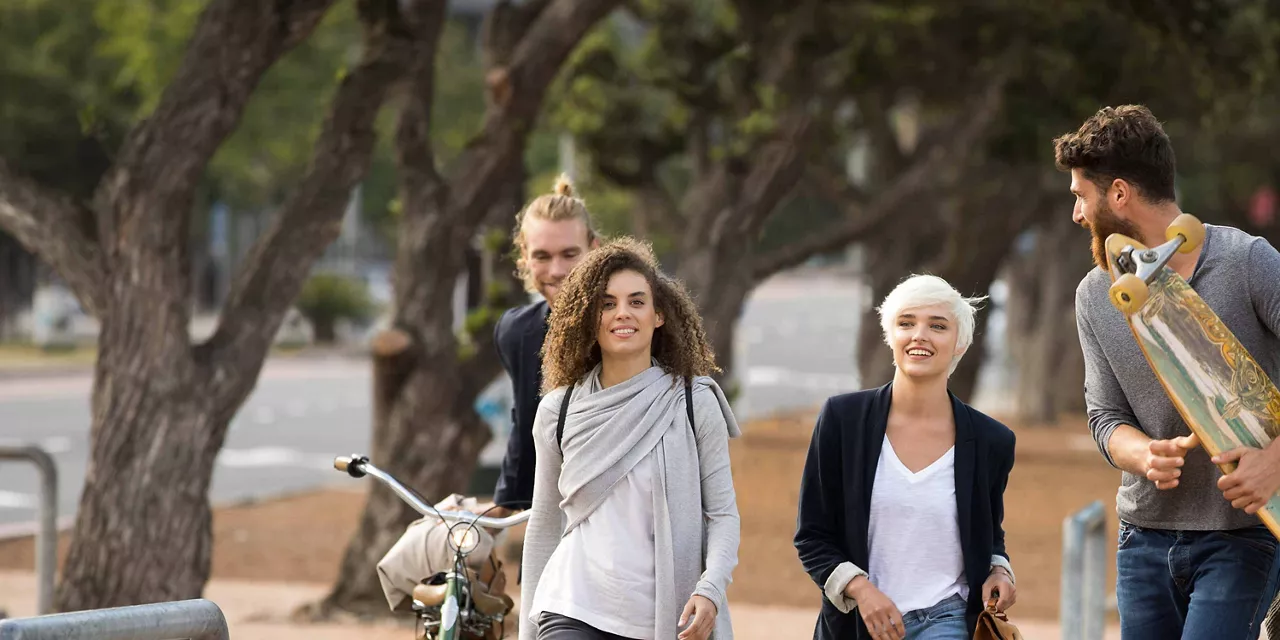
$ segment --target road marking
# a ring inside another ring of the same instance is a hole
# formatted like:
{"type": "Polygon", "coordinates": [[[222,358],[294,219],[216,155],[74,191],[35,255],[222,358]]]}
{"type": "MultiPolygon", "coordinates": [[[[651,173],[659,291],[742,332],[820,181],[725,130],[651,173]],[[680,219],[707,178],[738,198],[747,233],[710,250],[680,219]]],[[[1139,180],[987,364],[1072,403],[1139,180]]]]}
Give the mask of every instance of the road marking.
{"type": "Polygon", "coordinates": [[[39,446],[50,454],[58,454],[68,452],[72,450],[72,442],[71,438],[63,436],[56,436],[42,440],[39,446]]]}
{"type": "Polygon", "coordinates": [[[38,503],[36,495],[0,490],[0,508],[19,509],[32,509],[36,507],[38,503]]]}
{"type": "Polygon", "coordinates": [[[748,368],[745,377],[745,385],[751,387],[796,388],[828,391],[832,390],[843,391],[852,391],[857,389],[858,379],[856,375],[805,372],[776,367],[757,366],[748,368]]]}
{"type": "Polygon", "coordinates": [[[280,467],[331,470],[335,454],[308,453],[289,448],[279,447],[258,447],[245,449],[222,449],[216,462],[220,467],[235,468],[255,468],[280,467]]]}

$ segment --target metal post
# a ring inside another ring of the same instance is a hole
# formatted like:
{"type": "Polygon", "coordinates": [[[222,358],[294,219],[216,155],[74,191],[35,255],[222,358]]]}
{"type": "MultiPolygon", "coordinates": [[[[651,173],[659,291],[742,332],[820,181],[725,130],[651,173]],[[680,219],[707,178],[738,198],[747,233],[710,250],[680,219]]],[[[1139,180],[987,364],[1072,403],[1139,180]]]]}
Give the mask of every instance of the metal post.
{"type": "Polygon", "coordinates": [[[1096,640],[1103,640],[1106,617],[1106,601],[1107,591],[1106,580],[1107,548],[1105,544],[1106,523],[1102,502],[1095,502],[1086,517],[1087,536],[1085,546],[1084,605],[1086,613],[1085,620],[1085,638],[1096,640]]]}
{"type": "Polygon", "coordinates": [[[1083,578],[1082,571],[1084,538],[1083,531],[1075,516],[1064,518],[1063,527],[1063,548],[1060,596],[1060,621],[1062,640],[1082,640],[1083,626],[1081,618],[1081,594],[1083,578]]]}
{"type": "Polygon", "coordinates": [[[1101,501],[1095,501],[1064,520],[1063,558],[1060,599],[1060,622],[1063,640],[1101,640],[1103,636],[1106,610],[1106,575],[1105,516],[1101,501]]]}
{"type": "Polygon", "coordinates": [[[57,563],[56,547],[57,539],[57,475],[56,466],[51,456],[41,448],[33,445],[22,446],[0,446],[0,460],[28,460],[35,464],[41,476],[41,494],[39,514],[40,525],[36,540],[36,570],[38,578],[37,612],[44,615],[53,611],[54,581],[57,563]]]}
{"type": "Polygon", "coordinates": [[[229,640],[229,633],[224,615],[216,603],[203,599],[190,600],[84,611],[0,621],[0,640],[175,640],[179,639],[202,640],[229,640]]]}

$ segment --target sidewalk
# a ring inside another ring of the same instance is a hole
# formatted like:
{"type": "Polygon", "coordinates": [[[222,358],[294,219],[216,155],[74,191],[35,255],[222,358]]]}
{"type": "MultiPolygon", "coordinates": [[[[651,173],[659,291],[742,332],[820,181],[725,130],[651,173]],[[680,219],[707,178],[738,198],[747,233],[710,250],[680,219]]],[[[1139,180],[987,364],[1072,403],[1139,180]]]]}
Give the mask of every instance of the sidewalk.
{"type": "MultiPolygon", "coordinates": [[[[309,583],[275,583],[229,580],[216,580],[209,583],[204,596],[219,605],[227,618],[231,640],[347,640],[355,635],[365,640],[401,640],[413,637],[410,628],[390,623],[361,625],[351,624],[308,624],[288,621],[288,614],[300,605],[322,598],[328,585],[309,583]]],[[[804,640],[811,638],[815,611],[788,607],[769,607],[737,603],[731,605],[735,636],[740,640],[804,640]]],[[[0,606],[12,617],[34,616],[36,583],[34,572],[0,572],[0,606]]],[[[1014,619],[1026,640],[1060,640],[1057,623],[1049,621],[1025,621],[1014,619]]],[[[1106,640],[1119,640],[1119,629],[1113,626],[1107,632],[1106,640]]]]}

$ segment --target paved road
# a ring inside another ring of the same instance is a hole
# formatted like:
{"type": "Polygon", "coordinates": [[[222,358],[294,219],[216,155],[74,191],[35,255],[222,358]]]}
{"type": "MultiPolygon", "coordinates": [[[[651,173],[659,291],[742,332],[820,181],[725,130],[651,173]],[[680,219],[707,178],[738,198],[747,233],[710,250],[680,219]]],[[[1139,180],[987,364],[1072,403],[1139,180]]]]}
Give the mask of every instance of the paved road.
{"type": "MultiPolygon", "coordinates": [[[[366,362],[347,360],[311,361],[284,360],[267,363],[257,388],[234,420],[214,475],[210,497],[216,503],[297,490],[344,480],[330,468],[333,455],[368,450],[370,373],[366,362]]],[[[863,287],[852,281],[824,277],[810,280],[785,279],[773,281],[759,289],[746,306],[739,329],[737,360],[744,391],[735,410],[742,421],[788,409],[818,406],[827,396],[859,387],[853,357],[861,310],[867,304],[863,287]]],[[[39,380],[0,380],[0,443],[36,442],[54,454],[60,472],[59,509],[61,516],[73,515],[83,481],[88,450],[90,377],[83,374],[39,380]]],[[[28,464],[0,463],[0,533],[34,519],[38,484],[36,473],[28,464]]],[[[486,407],[498,424],[507,413],[506,400],[497,392],[486,407]]],[[[493,464],[500,458],[500,439],[483,456],[493,464]]]]}
{"type": "MultiPolygon", "coordinates": [[[[218,502],[308,487],[338,477],[331,467],[334,454],[367,450],[369,439],[369,368],[361,362],[336,361],[332,362],[270,362],[264,371],[257,388],[234,420],[218,462],[211,489],[211,497],[218,502]]],[[[84,478],[89,448],[89,394],[91,379],[84,375],[18,382],[11,380],[0,383],[0,442],[37,443],[54,455],[59,474],[59,513],[64,516],[73,514],[84,478]]],[[[0,465],[0,525],[33,519],[38,475],[29,464],[7,463],[0,465]]]]}

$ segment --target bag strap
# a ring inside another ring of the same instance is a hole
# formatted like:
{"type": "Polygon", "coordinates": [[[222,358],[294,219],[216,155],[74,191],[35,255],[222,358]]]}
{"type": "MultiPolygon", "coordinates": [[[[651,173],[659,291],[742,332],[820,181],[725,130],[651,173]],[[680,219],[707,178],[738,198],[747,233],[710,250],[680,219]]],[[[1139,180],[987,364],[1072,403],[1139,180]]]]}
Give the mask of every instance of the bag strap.
{"type": "Polygon", "coordinates": [[[571,383],[568,388],[563,398],[559,413],[556,438],[558,447],[562,448],[561,444],[563,436],[563,431],[566,419],[567,411],[575,384],[571,383]]]}
{"type": "MultiPolygon", "coordinates": [[[[563,431],[565,423],[571,395],[575,385],[570,384],[565,394],[560,408],[557,426],[556,438],[558,447],[563,451],[562,447],[563,431]]],[[[685,394],[687,415],[690,426],[694,433],[696,441],[696,434],[692,395],[692,385],[691,378],[685,378],[685,394]]]]}
{"type": "Polygon", "coordinates": [[[694,415],[692,393],[692,387],[691,378],[685,378],[685,392],[686,406],[688,421],[693,431],[696,439],[696,429],[694,429],[695,420],[694,419],[694,415]]]}

